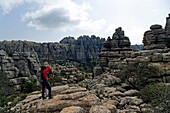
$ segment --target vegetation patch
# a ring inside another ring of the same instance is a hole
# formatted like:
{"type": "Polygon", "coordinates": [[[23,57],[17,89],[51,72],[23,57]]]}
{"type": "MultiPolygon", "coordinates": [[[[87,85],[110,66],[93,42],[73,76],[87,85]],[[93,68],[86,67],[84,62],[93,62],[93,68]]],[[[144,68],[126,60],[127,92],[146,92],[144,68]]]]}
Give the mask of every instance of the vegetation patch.
{"type": "Polygon", "coordinates": [[[150,63],[144,62],[132,62],[134,63],[130,63],[123,69],[125,70],[120,71],[119,75],[117,76],[121,77],[119,78],[130,85],[134,88],[139,90],[143,88],[145,85],[149,84],[149,78],[156,77],[160,76],[160,72],[158,68],[154,66],[150,65],[148,64],[150,63]]]}

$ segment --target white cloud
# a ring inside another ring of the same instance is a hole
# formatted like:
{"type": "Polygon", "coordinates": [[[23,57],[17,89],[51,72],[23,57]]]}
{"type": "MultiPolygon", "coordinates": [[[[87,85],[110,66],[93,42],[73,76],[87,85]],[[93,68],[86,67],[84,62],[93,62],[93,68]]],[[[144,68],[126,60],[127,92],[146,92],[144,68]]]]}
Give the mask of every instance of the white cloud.
{"type": "MultiPolygon", "coordinates": [[[[27,25],[31,27],[35,28],[39,30],[48,30],[55,31],[59,34],[63,36],[72,34],[73,35],[89,34],[93,34],[104,37],[112,36],[116,28],[121,27],[125,31],[125,35],[129,37],[132,43],[132,44],[141,43],[143,38],[143,33],[153,24],[160,24],[164,27],[166,19],[165,19],[170,11],[170,7],[166,4],[170,3],[168,0],[163,0],[165,1],[159,0],[0,0],[0,7],[3,11],[4,14],[9,14],[12,9],[20,5],[34,3],[38,8],[33,10],[27,10],[23,15],[22,13],[22,18],[27,25]]],[[[57,35],[55,34],[54,38],[57,35]]],[[[39,32],[41,31],[36,31],[39,32]]]]}
{"type": "Polygon", "coordinates": [[[48,29],[58,29],[62,28],[60,29],[66,28],[66,29],[75,24],[75,25],[79,23],[79,20],[77,19],[71,19],[71,18],[68,11],[67,10],[62,8],[58,8],[54,6],[48,7],[50,6],[46,6],[41,9],[34,12],[30,12],[26,13],[23,17],[23,20],[26,22],[28,22],[28,26],[33,27],[34,27],[39,30],[48,29]]]}
{"type": "Polygon", "coordinates": [[[102,28],[105,24],[106,23],[104,19],[99,19],[93,20],[89,18],[89,14],[88,9],[89,11],[91,7],[90,6],[87,2],[77,3],[77,1],[69,0],[2,0],[4,1],[0,1],[0,5],[4,13],[4,14],[8,14],[14,8],[24,3],[35,3],[39,5],[39,7],[38,9],[31,12],[27,12],[22,16],[22,20],[26,22],[29,27],[33,27],[37,29],[38,30],[44,30],[51,29],[65,31],[71,31],[79,29],[89,32],[96,32],[102,28]]]}
{"type": "Polygon", "coordinates": [[[0,6],[3,11],[3,14],[6,14],[10,12],[13,8],[18,6],[19,5],[23,3],[23,0],[1,0],[0,2],[0,6]]]}
{"type": "Polygon", "coordinates": [[[96,32],[99,30],[101,30],[102,26],[105,25],[105,21],[104,19],[94,20],[89,19],[88,9],[90,8],[90,5],[85,3],[81,4],[77,4],[73,2],[70,0],[51,0],[50,2],[46,1],[45,0],[43,6],[39,9],[35,11],[31,12],[27,12],[23,17],[24,22],[28,22],[28,26],[34,27],[39,30],[48,29],[55,29],[63,31],[66,31],[76,29],[81,29],[87,31],[96,32]]]}

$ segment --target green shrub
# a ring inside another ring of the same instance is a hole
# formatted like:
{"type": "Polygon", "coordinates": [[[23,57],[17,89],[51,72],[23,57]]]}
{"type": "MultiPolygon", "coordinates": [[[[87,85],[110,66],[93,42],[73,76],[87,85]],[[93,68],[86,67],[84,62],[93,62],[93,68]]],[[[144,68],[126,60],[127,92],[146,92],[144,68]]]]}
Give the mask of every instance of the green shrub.
{"type": "Polygon", "coordinates": [[[150,103],[154,106],[156,106],[160,104],[165,98],[167,93],[168,93],[169,90],[170,92],[170,86],[163,83],[155,83],[147,85],[140,91],[141,93],[141,95],[144,101],[148,103],[150,103]]]}
{"type": "Polygon", "coordinates": [[[93,68],[90,66],[84,65],[79,66],[77,67],[80,71],[88,73],[92,73],[93,72],[93,68]]]}
{"type": "Polygon", "coordinates": [[[117,76],[119,76],[122,81],[126,82],[132,86],[132,87],[136,89],[140,89],[144,87],[144,86],[148,84],[148,79],[153,77],[154,76],[159,76],[160,74],[160,72],[158,68],[151,65],[148,64],[150,63],[144,62],[133,62],[135,63],[131,63],[127,65],[124,69],[125,70],[121,70],[120,73],[119,72],[117,76]]]}
{"type": "Polygon", "coordinates": [[[37,88],[35,84],[35,83],[34,79],[33,81],[29,81],[22,84],[21,89],[22,87],[22,92],[25,93],[30,93],[36,90],[37,90],[37,88]]]}

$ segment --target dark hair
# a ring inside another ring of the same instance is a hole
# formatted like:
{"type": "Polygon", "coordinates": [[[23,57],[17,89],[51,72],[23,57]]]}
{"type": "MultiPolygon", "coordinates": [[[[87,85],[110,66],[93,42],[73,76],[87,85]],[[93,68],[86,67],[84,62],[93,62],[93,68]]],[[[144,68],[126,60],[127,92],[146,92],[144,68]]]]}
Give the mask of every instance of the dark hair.
{"type": "Polygon", "coordinates": [[[45,70],[46,68],[46,66],[41,66],[41,70],[45,70]]]}

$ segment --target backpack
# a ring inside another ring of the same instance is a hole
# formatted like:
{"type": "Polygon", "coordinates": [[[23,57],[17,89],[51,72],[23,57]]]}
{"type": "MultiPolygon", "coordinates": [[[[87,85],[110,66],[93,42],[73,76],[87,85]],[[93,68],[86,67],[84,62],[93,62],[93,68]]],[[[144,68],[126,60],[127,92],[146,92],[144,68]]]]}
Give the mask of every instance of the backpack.
{"type": "Polygon", "coordinates": [[[40,70],[37,74],[38,81],[41,82],[43,81],[43,72],[40,72],[40,70]]]}

